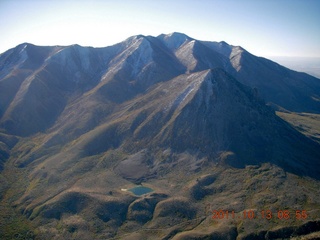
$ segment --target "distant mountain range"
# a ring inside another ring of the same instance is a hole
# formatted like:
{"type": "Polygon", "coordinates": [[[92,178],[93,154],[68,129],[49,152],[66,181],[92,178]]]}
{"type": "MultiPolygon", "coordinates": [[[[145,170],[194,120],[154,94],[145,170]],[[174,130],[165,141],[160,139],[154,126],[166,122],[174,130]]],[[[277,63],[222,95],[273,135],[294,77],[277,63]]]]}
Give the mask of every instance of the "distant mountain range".
{"type": "MultiPolygon", "coordinates": [[[[207,237],[223,239],[257,239],[259,233],[264,239],[273,234],[279,238],[284,237],[283,232],[277,232],[274,227],[287,227],[287,223],[275,221],[263,222],[255,231],[253,225],[245,220],[226,224],[220,220],[212,227],[212,215],[207,215],[204,206],[209,203],[210,207],[240,212],[250,208],[279,210],[293,207],[298,208],[313,207],[310,218],[303,222],[291,220],[290,236],[298,236],[320,231],[319,206],[320,150],[319,143],[298,131],[290,124],[277,116],[274,111],[320,113],[320,80],[305,73],[293,71],[267,59],[254,56],[239,46],[231,46],[224,42],[211,42],[195,40],[179,32],[155,37],[138,35],[112,46],[101,48],[82,47],[78,45],[42,47],[24,43],[0,55],[0,167],[2,171],[0,180],[2,205],[9,209],[13,206],[26,217],[26,229],[41,238],[78,239],[125,237],[132,239],[149,239],[154,228],[160,239],[203,239],[207,237]],[[140,197],[121,190],[133,187],[137,184],[143,184],[153,189],[153,193],[140,197]],[[308,227],[302,224],[312,225],[307,231],[300,230],[308,227]],[[301,200],[301,192],[306,197],[301,200]]],[[[0,228],[0,235],[10,237],[12,226],[8,222],[6,230],[0,228]]],[[[17,214],[19,221],[24,217],[17,214]]],[[[17,232],[25,231],[21,228],[17,232]]]]}

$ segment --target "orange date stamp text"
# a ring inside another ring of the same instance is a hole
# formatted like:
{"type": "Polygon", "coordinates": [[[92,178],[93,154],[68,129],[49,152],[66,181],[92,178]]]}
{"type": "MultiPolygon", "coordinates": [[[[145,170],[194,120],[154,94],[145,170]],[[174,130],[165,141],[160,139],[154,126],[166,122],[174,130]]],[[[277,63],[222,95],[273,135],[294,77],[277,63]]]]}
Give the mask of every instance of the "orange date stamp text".
{"type": "Polygon", "coordinates": [[[273,219],[286,220],[293,219],[300,220],[304,220],[308,218],[308,214],[306,210],[278,210],[275,212],[270,211],[272,210],[254,210],[250,209],[248,210],[244,210],[240,212],[236,212],[232,210],[225,210],[219,209],[221,210],[213,210],[211,211],[212,215],[212,219],[216,220],[229,219],[237,219],[241,220],[248,219],[265,219],[269,220],[273,219]]]}

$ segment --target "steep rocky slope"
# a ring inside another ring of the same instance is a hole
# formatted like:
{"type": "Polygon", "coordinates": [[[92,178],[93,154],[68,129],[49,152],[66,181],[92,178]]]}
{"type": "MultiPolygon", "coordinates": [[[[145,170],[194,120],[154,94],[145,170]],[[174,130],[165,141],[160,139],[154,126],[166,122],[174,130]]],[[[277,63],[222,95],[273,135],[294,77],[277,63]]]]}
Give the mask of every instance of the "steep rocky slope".
{"type": "Polygon", "coordinates": [[[224,239],[240,239],[300,236],[319,231],[320,145],[278,117],[266,103],[290,110],[319,113],[320,80],[305,74],[292,71],[265,59],[253,56],[240,47],[231,46],[223,42],[218,43],[199,41],[179,33],[157,36],[134,36],[116,45],[104,48],[85,48],[77,45],[69,46],[40,47],[25,43],[0,55],[0,124],[1,202],[3,213],[14,211],[18,220],[27,223],[17,230],[13,221],[7,221],[5,213],[0,216],[5,225],[0,232],[3,236],[12,237],[13,232],[35,234],[40,238],[81,239],[98,238],[147,239],[155,235],[160,239],[188,239],[212,237],[224,239]],[[125,190],[138,184],[152,188],[154,192],[138,197],[125,190]],[[214,210],[232,211],[237,217],[214,219],[214,210]],[[244,212],[252,209],[259,218],[254,220],[243,217],[244,212]],[[290,210],[290,219],[279,218],[279,211],[290,210]],[[261,211],[272,211],[273,219],[261,218],[261,211]],[[297,218],[297,211],[307,211],[307,216],[297,218]]]}

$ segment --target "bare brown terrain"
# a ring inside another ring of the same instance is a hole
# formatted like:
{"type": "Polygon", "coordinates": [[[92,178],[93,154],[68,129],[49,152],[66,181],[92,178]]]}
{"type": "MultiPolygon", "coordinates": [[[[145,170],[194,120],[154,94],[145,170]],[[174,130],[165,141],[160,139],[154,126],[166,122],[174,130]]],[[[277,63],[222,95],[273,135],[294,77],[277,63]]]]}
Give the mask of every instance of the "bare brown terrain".
{"type": "Polygon", "coordinates": [[[269,60],[252,55],[242,48],[224,43],[198,41],[178,32],[156,37],[139,35],[131,37],[116,45],[104,48],[87,48],[76,45],[41,47],[25,43],[0,55],[0,235],[2,239],[318,239],[320,230],[320,147],[319,142],[320,80],[307,74],[292,71],[269,60]],[[137,196],[128,190],[138,186],[148,187],[153,191],[137,196]]]}

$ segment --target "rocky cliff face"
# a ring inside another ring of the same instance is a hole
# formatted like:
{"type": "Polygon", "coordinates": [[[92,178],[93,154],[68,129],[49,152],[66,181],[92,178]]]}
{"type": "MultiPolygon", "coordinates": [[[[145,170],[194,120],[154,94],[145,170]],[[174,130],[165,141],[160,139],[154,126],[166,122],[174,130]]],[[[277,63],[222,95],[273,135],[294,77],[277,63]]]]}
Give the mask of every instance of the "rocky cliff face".
{"type": "MultiPolygon", "coordinates": [[[[4,183],[2,203],[15,206],[34,224],[31,230],[40,227],[40,236],[50,237],[56,230],[54,224],[62,224],[64,230],[59,233],[60,238],[81,237],[92,237],[86,229],[90,228],[101,237],[123,236],[141,229],[158,229],[161,237],[183,239],[189,236],[227,236],[231,238],[253,236],[253,225],[245,220],[230,223],[231,228],[220,221],[215,227],[210,226],[211,215],[204,211],[207,202],[210,207],[241,212],[248,208],[280,210],[293,207],[292,211],[315,207],[304,223],[317,220],[320,192],[312,190],[319,186],[320,160],[319,144],[298,132],[275,114],[266,102],[289,110],[319,113],[320,80],[306,74],[294,72],[266,59],[255,57],[240,47],[231,46],[225,43],[199,41],[179,33],[156,36],[134,36],[116,45],[100,49],[71,46],[40,47],[25,43],[0,55],[0,149],[1,167],[7,162],[0,180],[4,183]],[[147,185],[156,191],[140,198],[122,190],[141,183],[147,185]],[[194,230],[188,235],[176,233],[190,230],[186,224],[191,224],[194,230]],[[202,228],[208,229],[206,235],[197,231],[202,228]],[[10,191],[16,192],[16,197],[10,197],[10,191]],[[17,187],[13,182],[25,182],[17,187]],[[269,186],[274,186],[274,190],[268,192],[269,186]],[[284,194],[285,198],[277,197],[284,194]]],[[[278,218],[274,221],[262,224],[260,228],[263,237],[279,224],[278,218]]],[[[301,223],[296,219],[287,224],[281,223],[284,228],[289,224],[300,227],[301,223]]],[[[143,238],[150,236],[148,231],[136,233],[143,238]]]]}

